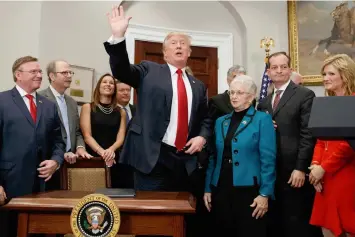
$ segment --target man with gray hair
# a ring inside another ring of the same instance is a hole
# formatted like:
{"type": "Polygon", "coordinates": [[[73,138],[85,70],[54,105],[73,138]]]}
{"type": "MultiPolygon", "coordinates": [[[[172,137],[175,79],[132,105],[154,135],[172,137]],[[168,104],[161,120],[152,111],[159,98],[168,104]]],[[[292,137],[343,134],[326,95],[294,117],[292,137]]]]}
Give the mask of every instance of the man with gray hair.
{"type": "MultiPolygon", "coordinates": [[[[50,84],[48,88],[39,92],[39,94],[45,97],[56,104],[61,123],[60,124],[62,137],[66,145],[64,157],[65,161],[71,164],[76,162],[77,157],[81,157],[90,159],[92,156],[86,152],[85,145],[81,132],[79,122],[79,118],[77,102],[70,96],[64,93],[70,87],[74,73],[68,63],[62,60],[53,60],[47,66],[47,74],[50,84]]],[[[53,190],[60,189],[60,173],[56,172],[50,181],[46,186],[46,190],[53,190]]]]}
{"type": "MultiPolygon", "coordinates": [[[[233,108],[230,102],[230,98],[228,94],[228,90],[225,91],[225,92],[214,96],[209,99],[209,114],[212,118],[214,122],[216,119],[233,111],[233,108]]],[[[234,65],[228,70],[227,75],[227,79],[228,87],[229,87],[232,80],[238,76],[247,74],[246,73],[246,71],[244,67],[239,65],[234,65]]]]}

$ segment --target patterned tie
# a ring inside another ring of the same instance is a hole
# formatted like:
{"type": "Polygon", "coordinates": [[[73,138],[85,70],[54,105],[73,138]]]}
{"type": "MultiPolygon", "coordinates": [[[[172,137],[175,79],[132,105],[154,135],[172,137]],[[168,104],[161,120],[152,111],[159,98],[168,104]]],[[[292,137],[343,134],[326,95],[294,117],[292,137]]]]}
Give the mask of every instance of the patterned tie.
{"type": "Polygon", "coordinates": [[[127,126],[130,120],[129,117],[128,111],[126,107],[123,107],[124,111],[125,109],[126,115],[126,129],[127,127],[127,126]]]}
{"type": "Polygon", "coordinates": [[[186,144],[188,135],[188,105],[187,94],[185,86],[182,75],[182,70],[178,68],[177,72],[178,76],[177,84],[178,100],[178,109],[177,130],[175,144],[177,150],[182,150],[186,144]]]}
{"type": "Polygon", "coordinates": [[[60,95],[59,97],[58,95],[59,102],[57,99],[59,107],[61,114],[63,123],[67,136],[66,147],[66,151],[72,150],[71,149],[71,142],[70,135],[69,122],[67,108],[66,102],[64,96],[65,95],[60,95]]]}
{"type": "Polygon", "coordinates": [[[278,103],[279,105],[280,98],[280,94],[281,94],[283,90],[278,90],[274,93],[276,94],[273,105],[273,111],[275,111],[277,107],[278,103]]]}
{"type": "Polygon", "coordinates": [[[30,113],[32,118],[35,123],[36,121],[37,109],[35,104],[34,101],[34,97],[32,95],[28,94],[25,96],[29,99],[30,103],[30,113]]]}

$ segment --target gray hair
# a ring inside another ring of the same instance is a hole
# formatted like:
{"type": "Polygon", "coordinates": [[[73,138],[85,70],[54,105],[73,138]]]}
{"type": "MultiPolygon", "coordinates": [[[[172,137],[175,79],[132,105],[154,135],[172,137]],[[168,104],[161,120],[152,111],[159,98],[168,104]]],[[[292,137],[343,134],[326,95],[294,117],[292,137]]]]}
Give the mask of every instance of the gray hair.
{"type": "Polygon", "coordinates": [[[247,91],[255,96],[257,91],[257,87],[254,81],[250,76],[245,75],[242,75],[235,77],[232,82],[231,81],[230,87],[233,87],[231,86],[237,83],[240,83],[245,86],[247,91]]]}
{"type": "Polygon", "coordinates": [[[234,73],[242,73],[246,74],[246,71],[244,67],[240,65],[234,65],[230,68],[229,69],[227,73],[227,77],[229,78],[233,78],[234,77],[234,73]]]}
{"type": "Polygon", "coordinates": [[[51,73],[55,74],[56,72],[56,68],[57,62],[63,62],[67,63],[67,61],[63,60],[54,60],[50,62],[49,62],[46,68],[47,75],[48,77],[49,83],[51,83],[50,73],[51,73]]]}

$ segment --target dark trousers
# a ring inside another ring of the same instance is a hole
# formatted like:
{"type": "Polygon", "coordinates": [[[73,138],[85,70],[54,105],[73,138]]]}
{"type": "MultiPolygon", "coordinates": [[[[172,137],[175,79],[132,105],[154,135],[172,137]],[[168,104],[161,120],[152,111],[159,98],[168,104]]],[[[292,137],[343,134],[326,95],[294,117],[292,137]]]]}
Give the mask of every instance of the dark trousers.
{"type": "Polygon", "coordinates": [[[132,189],[134,188],[133,175],[133,169],[131,166],[124,164],[117,163],[111,167],[111,182],[112,188],[119,188],[132,189]]]}
{"type": "Polygon", "coordinates": [[[258,219],[251,216],[255,208],[250,207],[254,200],[259,194],[259,188],[257,185],[242,187],[233,187],[232,163],[225,163],[222,168],[219,180],[218,187],[212,187],[212,207],[211,212],[213,216],[214,223],[212,224],[213,228],[213,236],[234,237],[266,237],[267,223],[267,215],[258,219]]]}
{"type": "Polygon", "coordinates": [[[177,154],[174,148],[164,145],[162,145],[159,160],[157,164],[149,174],[145,174],[138,171],[134,171],[134,185],[136,190],[153,191],[184,192],[191,192],[196,198],[196,210],[197,214],[185,215],[186,223],[186,236],[191,237],[206,236],[203,232],[206,228],[206,223],[201,222],[207,217],[203,214],[207,212],[204,207],[202,199],[204,182],[205,170],[203,169],[196,169],[192,174],[188,175],[186,169],[183,159],[179,159],[181,155],[177,154]]]}
{"type": "Polygon", "coordinates": [[[268,237],[280,236],[287,237],[322,237],[321,228],[310,225],[309,223],[311,215],[315,192],[313,186],[306,181],[302,188],[293,188],[285,182],[280,184],[280,179],[278,179],[275,188],[276,200],[270,202],[269,212],[268,237]]]}

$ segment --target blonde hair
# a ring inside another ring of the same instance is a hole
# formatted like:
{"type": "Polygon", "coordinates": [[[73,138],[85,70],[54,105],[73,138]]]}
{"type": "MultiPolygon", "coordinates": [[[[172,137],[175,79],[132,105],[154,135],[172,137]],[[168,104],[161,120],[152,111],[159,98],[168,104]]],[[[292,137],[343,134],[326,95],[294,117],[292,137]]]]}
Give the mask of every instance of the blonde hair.
{"type": "Polygon", "coordinates": [[[188,35],[184,33],[180,32],[170,32],[165,38],[163,42],[163,52],[165,48],[167,43],[171,37],[176,36],[182,36],[186,38],[189,46],[191,49],[191,38],[192,40],[191,36],[188,35]]]}
{"type": "MultiPolygon", "coordinates": [[[[321,71],[322,76],[324,73],[324,68],[329,65],[331,65],[337,69],[340,75],[343,82],[343,87],[345,90],[345,94],[343,95],[351,95],[354,91],[355,93],[355,63],[348,55],[344,54],[336,54],[338,55],[331,56],[327,58],[324,62],[321,71]]],[[[335,96],[335,92],[326,90],[325,94],[328,96],[335,96]]]]}

